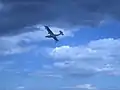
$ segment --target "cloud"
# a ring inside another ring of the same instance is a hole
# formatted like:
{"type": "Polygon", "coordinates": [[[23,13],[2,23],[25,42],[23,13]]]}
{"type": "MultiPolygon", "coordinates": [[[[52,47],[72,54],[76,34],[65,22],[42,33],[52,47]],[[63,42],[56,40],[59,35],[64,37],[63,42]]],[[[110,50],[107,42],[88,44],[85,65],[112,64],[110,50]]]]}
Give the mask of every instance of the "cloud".
{"type": "Polygon", "coordinates": [[[78,62],[74,61],[76,62],[72,63],[71,63],[69,60],[67,64],[66,61],[62,61],[64,62],[56,62],[53,64],[53,68],[54,67],[63,71],[65,73],[62,73],[66,76],[67,75],[71,77],[78,78],[76,77],[83,78],[88,78],[97,74],[98,72],[92,68],[91,69],[90,65],[87,67],[85,67],[85,64],[78,62]],[[78,63],[78,65],[75,64],[78,63]]]}
{"type": "Polygon", "coordinates": [[[63,78],[62,75],[56,75],[52,74],[54,75],[44,75],[44,77],[48,77],[59,78],[63,78]]]}
{"type": "MultiPolygon", "coordinates": [[[[91,41],[87,44],[86,45],[72,46],[62,46],[51,49],[51,52],[49,52],[49,55],[55,60],[53,66],[58,68],[61,69],[65,69],[67,73],[71,74],[76,76],[76,75],[80,76],[81,75],[85,76],[86,75],[90,76],[95,74],[98,73],[105,73],[110,75],[110,73],[114,74],[116,71],[116,73],[120,71],[119,67],[119,63],[120,53],[118,50],[120,47],[120,39],[116,39],[109,38],[105,39],[101,39],[93,41],[91,41]]],[[[115,75],[120,75],[118,74],[117,74],[115,75]]]]}
{"type": "Polygon", "coordinates": [[[0,72],[5,71],[13,71],[9,68],[15,64],[15,62],[11,60],[7,61],[8,60],[4,61],[3,59],[3,62],[1,58],[0,67],[0,72]]]}
{"type": "Polygon", "coordinates": [[[24,89],[26,87],[22,86],[18,86],[17,89],[24,89]]]}
{"type": "Polygon", "coordinates": [[[64,77],[62,75],[54,73],[55,72],[49,71],[37,71],[29,73],[30,76],[35,76],[36,78],[36,76],[41,77],[45,77],[48,78],[46,77],[51,78],[57,78],[62,79],[64,77]]]}
{"type": "Polygon", "coordinates": [[[109,4],[107,0],[83,0],[67,0],[65,1],[57,0],[18,0],[4,0],[1,2],[4,6],[1,11],[0,14],[0,19],[1,17],[0,24],[0,35],[5,35],[19,33],[26,31],[28,30],[23,30],[24,27],[34,25],[39,23],[39,24],[56,26],[61,27],[70,27],[82,25],[90,25],[95,26],[99,24],[102,21],[107,18],[113,18],[118,20],[120,19],[119,15],[120,16],[119,6],[120,2],[119,0],[113,1],[114,0],[109,0],[109,4]]]}
{"type": "Polygon", "coordinates": [[[33,48],[31,47],[27,47],[25,48],[21,47],[17,47],[15,48],[11,48],[7,50],[4,50],[0,52],[0,55],[10,55],[22,53],[29,51],[33,48]]]}
{"type": "MultiPolygon", "coordinates": [[[[33,49],[37,48],[37,45],[34,43],[40,42],[44,40],[53,40],[51,39],[45,38],[45,37],[48,33],[43,26],[38,24],[39,25],[37,25],[30,27],[25,27],[25,29],[39,29],[32,32],[27,32],[19,34],[12,36],[4,36],[0,37],[0,43],[1,41],[0,49],[0,53],[2,56],[2,54],[6,55],[11,54],[20,53],[32,50],[33,49]]],[[[55,27],[50,27],[53,31],[55,33],[59,33],[59,30],[62,30],[64,32],[64,36],[60,37],[62,36],[57,37],[60,39],[67,37],[72,37],[73,35],[72,31],[67,30],[55,27]]]]}
{"type": "Polygon", "coordinates": [[[62,87],[65,88],[72,88],[77,89],[90,90],[96,90],[98,89],[94,86],[90,84],[85,84],[81,85],[78,85],[70,87],[62,87]]]}

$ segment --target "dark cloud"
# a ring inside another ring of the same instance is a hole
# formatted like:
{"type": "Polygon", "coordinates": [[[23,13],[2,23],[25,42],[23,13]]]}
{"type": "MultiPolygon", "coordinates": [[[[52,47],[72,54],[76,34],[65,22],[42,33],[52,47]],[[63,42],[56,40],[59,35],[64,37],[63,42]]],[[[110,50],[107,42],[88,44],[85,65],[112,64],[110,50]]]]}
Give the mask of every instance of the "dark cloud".
{"type": "Polygon", "coordinates": [[[2,0],[2,7],[0,10],[0,35],[7,35],[13,33],[18,33],[23,32],[22,29],[22,28],[26,26],[30,26],[39,23],[41,24],[56,25],[60,26],[65,25],[63,26],[70,25],[70,26],[77,25],[83,25],[81,24],[88,25],[97,25],[101,19],[102,20],[107,15],[112,17],[116,19],[119,19],[120,13],[120,9],[119,11],[120,5],[120,0],[2,0]]]}

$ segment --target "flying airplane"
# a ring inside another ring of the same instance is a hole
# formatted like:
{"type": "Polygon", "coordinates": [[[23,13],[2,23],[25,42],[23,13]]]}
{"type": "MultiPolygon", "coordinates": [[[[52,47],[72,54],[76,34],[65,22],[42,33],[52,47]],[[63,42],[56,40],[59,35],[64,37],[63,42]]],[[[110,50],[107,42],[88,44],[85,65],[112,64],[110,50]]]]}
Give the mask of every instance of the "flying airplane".
{"type": "Polygon", "coordinates": [[[49,35],[45,36],[47,38],[53,38],[56,42],[60,40],[57,39],[57,36],[62,35],[64,35],[62,31],[59,31],[59,34],[54,34],[50,29],[48,26],[44,26],[47,31],[49,35]]]}

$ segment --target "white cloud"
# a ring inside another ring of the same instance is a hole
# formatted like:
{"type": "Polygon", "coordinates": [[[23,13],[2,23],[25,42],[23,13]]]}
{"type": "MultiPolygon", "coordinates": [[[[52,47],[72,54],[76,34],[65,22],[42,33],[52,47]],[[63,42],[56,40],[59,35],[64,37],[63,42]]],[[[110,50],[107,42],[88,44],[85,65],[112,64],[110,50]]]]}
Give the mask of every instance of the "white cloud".
{"type": "Polygon", "coordinates": [[[24,89],[26,87],[22,86],[18,86],[17,89],[24,89]]]}
{"type": "MultiPolygon", "coordinates": [[[[34,32],[26,32],[18,35],[12,36],[6,36],[0,37],[0,43],[1,41],[0,48],[0,55],[4,55],[5,53],[5,55],[19,53],[25,52],[30,50],[35,47],[36,47],[35,45],[31,45],[31,43],[35,42],[39,42],[43,40],[49,40],[49,39],[44,37],[48,34],[44,27],[45,26],[39,25],[34,25],[36,26],[28,27],[23,28],[25,29],[29,29],[27,30],[32,29],[36,29],[32,31],[34,32]]],[[[62,38],[69,36],[73,36],[72,31],[68,30],[61,29],[56,27],[50,27],[53,32],[58,33],[59,33],[59,30],[62,30],[63,31],[65,35],[61,37],[62,36],[58,37],[59,39],[62,38]]]]}
{"type": "Polygon", "coordinates": [[[49,65],[43,65],[43,68],[46,69],[52,69],[53,67],[49,65]]]}
{"type": "Polygon", "coordinates": [[[14,48],[10,48],[6,50],[1,51],[0,54],[1,55],[10,55],[17,54],[29,51],[33,49],[35,47],[31,46],[27,47],[23,48],[25,47],[18,47],[20,46],[14,48]]]}
{"type": "Polygon", "coordinates": [[[10,66],[13,66],[15,62],[13,61],[9,61],[11,60],[8,61],[0,62],[0,71],[11,71],[10,68],[10,66]]]}
{"type": "Polygon", "coordinates": [[[55,72],[47,71],[37,71],[29,73],[30,76],[35,76],[36,78],[36,76],[41,77],[45,77],[48,78],[46,77],[51,78],[58,78],[62,79],[64,77],[62,75],[54,73],[55,72]]]}
{"type": "Polygon", "coordinates": [[[58,78],[63,78],[62,75],[58,75],[53,74],[49,75],[44,75],[44,77],[48,77],[51,78],[49,77],[58,78]]]}
{"type": "MultiPolygon", "coordinates": [[[[49,55],[55,59],[56,60],[57,60],[54,64],[55,67],[62,68],[66,68],[71,72],[77,71],[75,72],[79,73],[81,72],[83,73],[82,71],[86,71],[91,73],[91,71],[100,72],[107,72],[107,74],[111,72],[118,72],[120,71],[119,66],[120,50],[119,52],[120,44],[120,39],[115,39],[109,38],[107,39],[103,39],[92,41],[90,41],[87,45],[73,46],[61,46],[59,47],[53,48],[51,52],[49,52],[49,55]],[[66,60],[68,61],[67,63],[65,62],[66,60]],[[59,60],[61,61],[58,61],[59,60]]],[[[85,73],[87,72],[84,72],[85,73]]]]}
{"type": "Polygon", "coordinates": [[[98,89],[94,86],[90,84],[82,84],[84,85],[79,85],[67,87],[62,87],[65,88],[72,88],[77,89],[90,90],[96,90],[98,89]]]}
{"type": "Polygon", "coordinates": [[[77,85],[76,88],[85,88],[90,90],[91,88],[92,90],[95,89],[97,88],[95,87],[90,84],[86,84],[82,85],[77,85]]]}

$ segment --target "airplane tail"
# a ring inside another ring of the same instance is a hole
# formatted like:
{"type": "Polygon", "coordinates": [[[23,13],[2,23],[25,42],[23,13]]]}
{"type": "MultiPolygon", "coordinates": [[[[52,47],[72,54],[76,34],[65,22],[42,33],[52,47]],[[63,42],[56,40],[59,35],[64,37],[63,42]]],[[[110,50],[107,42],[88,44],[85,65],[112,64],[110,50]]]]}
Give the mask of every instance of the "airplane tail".
{"type": "Polygon", "coordinates": [[[62,31],[59,31],[61,35],[64,35],[62,31]]]}

